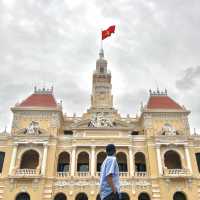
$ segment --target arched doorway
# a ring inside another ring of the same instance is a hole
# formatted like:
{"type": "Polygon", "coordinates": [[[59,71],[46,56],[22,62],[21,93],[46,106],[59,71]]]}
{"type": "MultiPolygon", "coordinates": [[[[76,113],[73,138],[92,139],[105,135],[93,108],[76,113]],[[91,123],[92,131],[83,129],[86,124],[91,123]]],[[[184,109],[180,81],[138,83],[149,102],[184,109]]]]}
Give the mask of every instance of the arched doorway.
{"type": "Polygon", "coordinates": [[[121,194],[121,199],[119,200],[130,200],[129,195],[127,193],[123,192],[121,194]]]}
{"type": "Polygon", "coordinates": [[[180,156],[179,155],[176,151],[171,150],[167,151],[164,155],[164,163],[168,170],[169,169],[182,169],[181,160],[180,156]]]}
{"type": "Polygon", "coordinates": [[[57,196],[54,197],[54,200],[67,200],[67,198],[65,194],[63,193],[59,193],[55,195],[57,196]]]}
{"type": "Polygon", "coordinates": [[[81,193],[77,194],[77,195],[75,199],[76,200],[88,200],[88,198],[86,194],[84,193],[81,193]]]}
{"type": "Polygon", "coordinates": [[[121,152],[120,152],[118,153],[117,153],[116,157],[118,164],[120,173],[121,172],[127,172],[128,171],[127,166],[127,158],[125,153],[121,152]]]}
{"type": "Polygon", "coordinates": [[[176,192],[173,197],[173,200],[187,200],[186,195],[182,192],[176,192]]]}
{"type": "Polygon", "coordinates": [[[138,172],[146,172],[146,162],[145,155],[141,152],[137,152],[135,155],[135,171],[138,172]]]}
{"type": "Polygon", "coordinates": [[[58,162],[57,167],[57,171],[60,172],[69,172],[70,162],[70,157],[69,153],[65,152],[63,152],[59,154],[58,162]]]}
{"type": "Polygon", "coordinates": [[[140,193],[140,195],[138,196],[138,200],[150,200],[150,198],[148,194],[144,192],[140,193]]]}
{"type": "Polygon", "coordinates": [[[89,172],[89,154],[86,152],[81,152],[80,154],[79,152],[77,163],[77,171],[80,172],[89,172]]]}
{"type": "Polygon", "coordinates": [[[97,156],[97,167],[96,165],[97,169],[97,172],[100,172],[101,166],[107,155],[105,152],[99,152],[97,156]]]}
{"type": "Polygon", "coordinates": [[[96,200],[101,200],[100,195],[99,193],[96,198],[96,200]]]}
{"type": "Polygon", "coordinates": [[[25,152],[24,152],[22,156],[20,165],[20,169],[36,169],[39,164],[39,153],[37,151],[33,150],[29,150],[25,152]]]}
{"type": "Polygon", "coordinates": [[[19,193],[16,197],[16,200],[30,200],[30,195],[28,193],[24,192],[23,193],[19,193]]]}

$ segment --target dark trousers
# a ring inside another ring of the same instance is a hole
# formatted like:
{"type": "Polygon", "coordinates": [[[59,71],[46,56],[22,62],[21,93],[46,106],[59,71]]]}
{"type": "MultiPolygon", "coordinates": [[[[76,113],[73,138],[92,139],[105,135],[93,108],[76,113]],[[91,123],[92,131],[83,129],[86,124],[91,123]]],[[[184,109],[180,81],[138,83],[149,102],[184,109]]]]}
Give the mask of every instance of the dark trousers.
{"type": "Polygon", "coordinates": [[[118,193],[112,193],[110,194],[103,199],[104,200],[120,200],[119,195],[118,193]]]}

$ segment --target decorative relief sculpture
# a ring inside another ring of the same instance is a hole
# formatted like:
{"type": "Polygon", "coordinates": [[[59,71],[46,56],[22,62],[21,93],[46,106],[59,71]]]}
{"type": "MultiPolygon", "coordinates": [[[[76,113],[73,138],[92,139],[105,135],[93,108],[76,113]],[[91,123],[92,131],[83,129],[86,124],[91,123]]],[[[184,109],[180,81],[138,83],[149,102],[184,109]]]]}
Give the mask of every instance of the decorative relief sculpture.
{"type": "Polygon", "coordinates": [[[113,127],[114,125],[114,124],[111,119],[110,117],[104,116],[106,115],[102,112],[98,112],[100,113],[95,113],[94,116],[93,116],[91,121],[89,122],[88,127],[97,127],[95,128],[104,127],[113,127]]]}
{"type": "Polygon", "coordinates": [[[165,124],[162,129],[162,134],[165,135],[169,136],[173,136],[177,135],[177,133],[176,129],[169,124],[165,124]]]}
{"type": "Polygon", "coordinates": [[[137,187],[150,187],[151,185],[151,183],[145,180],[139,180],[141,181],[136,181],[135,184],[137,187]]]}
{"type": "Polygon", "coordinates": [[[39,129],[39,123],[34,121],[32,121],[27,128],[26,128],[24,133],[27,134],[33,135],[37,135],[41,134],[41,131],[39,129]]]}
{"type": "Polygon", "coordinates": [[[59,127],[59,117],[57,113],[53,113],[51,117],[50,126],[55,128],[58,127],[59,127]]]}
{"type": "Polygon", "coordinates": [[[145,114],[144,117],[144,127],[145,129],[153,127],[152,126],[152,119],[151,115],[145,114]]]}
{"type": "MultiPolygon", "coordinates": [[[[91,181],[70,181],[64,180],[61,180],[57,181],[53,184],[57,187],[59,187],[72,186],[70,185],[77,186],[95,186],[99,187],[99,183],[98,181],[92,182],[94,181],[89,182],[91,181]]],[[[124,187],[130,186],[134,183],[136,187],[140,187],[144,188],[152,186],[151,185],[151,183],[149,181],[145,180],[138,180],[134,182],[127,180],[125,181],[121,181],[121,186],[124,187]]]]}
{"type": "MultiPolygon", "coordinates": [[[[85,186],[94,185],[94,183],[91,184],[90,182],[86,181],[56,181],[54,185],[58,187],[62,187],[74,185],[72,186],[85,186]]],[[[96,182],[95,185],[97,184],[96,182]]]]}

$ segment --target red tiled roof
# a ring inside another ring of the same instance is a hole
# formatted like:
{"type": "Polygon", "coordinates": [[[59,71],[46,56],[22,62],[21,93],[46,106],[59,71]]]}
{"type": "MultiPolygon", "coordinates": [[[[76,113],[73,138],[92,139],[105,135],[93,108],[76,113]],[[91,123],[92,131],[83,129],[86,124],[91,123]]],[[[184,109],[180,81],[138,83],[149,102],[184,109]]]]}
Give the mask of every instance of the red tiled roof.
{"type": "Polygon", "coordinates": [[[31,95],[26,99],[19,104],[19,106],[24,107],[56,107],[57,105],[57,104],[53,95],[51,94],[39,94],[35,93],[31,95]]]}
{"type": "Polygon", "coordinates": [[[182,107],[168,96],[166,95],[160,95],[156,96],[158,95],[153,96],[152,94],[149,99],[147,104],[147,108],[150,109],[183,109],[182,107]]]}

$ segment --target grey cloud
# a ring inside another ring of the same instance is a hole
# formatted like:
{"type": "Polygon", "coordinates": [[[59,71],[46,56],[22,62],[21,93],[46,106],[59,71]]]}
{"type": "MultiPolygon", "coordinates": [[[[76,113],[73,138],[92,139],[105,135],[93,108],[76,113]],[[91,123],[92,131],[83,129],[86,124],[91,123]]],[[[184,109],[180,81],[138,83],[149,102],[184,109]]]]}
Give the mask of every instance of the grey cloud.
{"type": "Polygon", "coordinates": [[[200,66],[196,66],[198,67],[190,67],[184,70],[184,74],[183,77],[176,81],[176,86],[178,89],[185,90],[189,90],[196,86],[196,85],[200,83],[198,83],[198,79],[200,76],[200,66]]]}
{"type": "Polygon", "coordinates": [[[154,88],[158,86],[162,88],[168,88],[169,94],[194,112],[191,124],[200,129],[198,116],[200,112],[198,103],[192,100],[198,97],[199,86],[194,74],[198,74],[193,67],[192,74],[187,75],[183,74],[181,78],[177,80],[181,71],[187,71],[187,66],[197,66],[200,62],[199,52],[200,48],[198,43],[200,28],[199,0],[188,1],[184,0],[163,1],[151,0],[116,0],[115,2],[107,0],[88,2],[84,1],[50,0],[32,1],[28,0],[14,0],[10,1],[0,1],[0,86],[0,127],[10,123],[11,117],[10,106],[23,99],[31,93],[35,84],[41,86],[45,84],[49,86],[54,85],[56,98],[63,99],[64,111],[70,114],[74,112],[81,114],[89,107],[91,90],[91,79],[97,57],[100,37],[100,28],[105,28],[111,24],[116,24],[116,33],[104,41],[105,56],[108,61],[108,68],[112,71],[113,91],[115,105],[122,114],[137,112],[141,101],[146,102],[149,88],[154,88]],[[182,79],[187,79],[190,90],[183,94],[181,86],[186,82],[182,79]],[[190,82],[196,87],[191,89],[190,82]]]}

